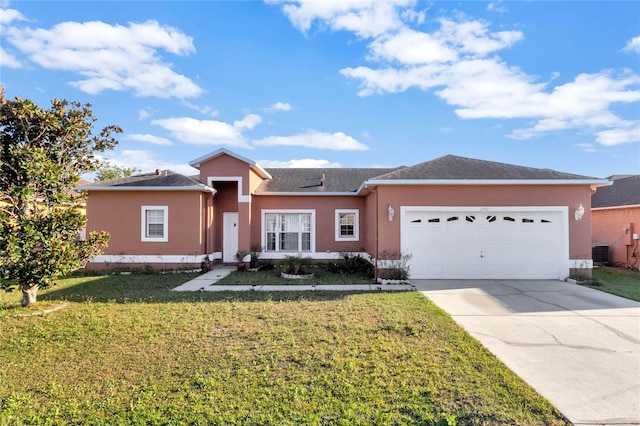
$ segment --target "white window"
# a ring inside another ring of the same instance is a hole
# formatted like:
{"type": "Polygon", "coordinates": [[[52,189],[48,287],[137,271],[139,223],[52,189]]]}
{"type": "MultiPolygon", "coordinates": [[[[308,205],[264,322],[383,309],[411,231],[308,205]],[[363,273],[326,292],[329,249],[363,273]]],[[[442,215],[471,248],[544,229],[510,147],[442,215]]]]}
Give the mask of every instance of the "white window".
{"type": "Polygon", "coordinates": [[[266,252],[311,252],[315,251],[315,211],[263,211],[263,245],[266,252]]]}
{"type": "Polygon", "coordinates": [[[335,241],[359,241],[359,210],[335,210],[335,241]]]}
{"type": "Polygon", "coordinates": [[[145,242],[168,242],[168,206],[142,206],[141,221],[142,226],[141,233],[141,240],[145,242]]]}

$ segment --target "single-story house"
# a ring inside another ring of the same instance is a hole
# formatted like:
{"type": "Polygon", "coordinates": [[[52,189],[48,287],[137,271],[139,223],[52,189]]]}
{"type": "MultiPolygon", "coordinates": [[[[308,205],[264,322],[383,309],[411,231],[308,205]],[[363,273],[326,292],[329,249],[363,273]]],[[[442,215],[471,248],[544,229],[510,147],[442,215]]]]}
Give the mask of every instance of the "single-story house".
{"type": "Polygon", "coordinates": [[[591,270],[591,195],[595,188],[607,184],[606,180],[549,170],[526,167],[449,155],[408,167],[386,168],[263,168],[256,162],[225,149],[219,149],[192,161],[190,165],[200,170],[198,176],[190,177],[165,170],[81,186],[87,193],[88,231],[108,231],[112,238],[103,255],[94,258],[88,267],[97,268],[149,265],[158,268],[172,268],[199,265],[204,258],[233,264],[237,251],[260,246],[262,259],[280,260],[289,255],[301,255],[318,261],[336,259],[344,252],[362,253],[380,267],[387,260],[410,254],[410,277],[415,278],[488,278],[566,279],[572,269],[591,270]]]}
{"type": "Polygon", "coordinates": [[[592,239],[595,260],[605,263],[611,263],[619,265],[640,268],[640,175],[620,175],[607,178],[612,181],[612,185],[598,189],[592,197],[592,239]]]}

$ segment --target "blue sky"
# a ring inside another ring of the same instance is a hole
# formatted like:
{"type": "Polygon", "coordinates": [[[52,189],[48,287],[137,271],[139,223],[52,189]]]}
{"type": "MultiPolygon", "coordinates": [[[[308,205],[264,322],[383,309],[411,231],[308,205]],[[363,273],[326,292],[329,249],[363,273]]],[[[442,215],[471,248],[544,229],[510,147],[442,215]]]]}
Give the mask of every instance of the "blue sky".
{"type": "Polygon", "coordinates": [[[8,97],[22,96],[46,107],[54,97],[92,104],[98,127],[116,123],[125,130],[116,149],[106,155],[113,164],[150,171],[160,168],[193,174],[188,162],[223,146],[266,167],[358,167],[411,165],[449,154],[602,177],[614,174],[640,173],[640,1],[507,2],[319,1],[72,2],[0,1],[0,82],[8,97]]]}

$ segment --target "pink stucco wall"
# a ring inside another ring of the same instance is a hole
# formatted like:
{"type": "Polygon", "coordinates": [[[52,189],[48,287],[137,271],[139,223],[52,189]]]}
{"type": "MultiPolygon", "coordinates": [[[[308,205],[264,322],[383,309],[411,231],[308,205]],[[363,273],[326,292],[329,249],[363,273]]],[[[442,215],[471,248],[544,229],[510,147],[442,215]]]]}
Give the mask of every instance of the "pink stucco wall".
{"type": "MultiPolygon", "coordinates": [[[[592,210],[592,238],[593,244],[600,244],[609,246],[609,259],[612,263],[624,265],[630,260],[635,260],[629,257],[634,249],[639,250],[639,241],[631,239],[634,233],[640,233],[640,207],[627,207],[592,210]]],[[[638,265],[640,267],[639,263],[635,261],[634,266],[638,265]]]]}
{"type": "Polygon", "coordinates": [[[266,209],[281,210],[315,210],[316,226],[316,252],[330,251],[334,252],[347,251],[360,251],[366,248],[367,242],[371,237],[366,230],[370,229],[365,225],[365,217],[367,213],[365,209],[365,198],[353,196],[253,196],[251,215],[252,219],[251,230],[251,245],[261,246],[261,232],[262,210],[266,209]],[[335,209],[359,209],[360,235],[359,241],[335,241],[335,209]]]}
{"type": "Polygon", "coordinates": [[[91,191],[87,201],[87,231],[107,231],[111,236],[108,247],[103,252],[108,255],[187,255],[204,253],[204,209],[205,197],[212,195],[196,191],[169,192],[165,191],[91,191]],[[141,206],[168,206],[168,242],[141,242],[141,206]]]}
{"type": "Polygon", "coordinates": [[[217,192],[214,198],[214,214],[212,234],[213,252],[221,252],[223,248],[223,212],[238,212],[238,249],[249,250],[251,245],[250,238],[250,227],[251,219],[249,203],[245,201],[240,201],[239,195],[246,196],[250,195],[250,190],[259,184],[257,176],[251,170],[247,163],[227,154],[223,154],[200,165],[200,181],[209,184],[209,178],[213,179],[212,184],[217,192]],[[240,180],[226,180],[240,178],[240,180]]]}
{"type": "Polygon", "coordinates": [[[381,207],[379,226],[379,250],[400,251],[400,206],[454,206],[458,207],[469,206],[487,207],[506,206],[567,206],[569,211],[569,256],[573,259],[591,259],[591,222],[590,215],[591,191],[588,185],[528,185],[524,186],[506,185],[436,185],[432,186],[379,186],[377,190],[379,199],[378,203],[381,207]],[[586,211],[581,221],[573,220],[573,213],[581,203],[586,211]],[[390,222],[386,219],[386,209],[389,204],[396,210],[396,219],[390,222]]]}

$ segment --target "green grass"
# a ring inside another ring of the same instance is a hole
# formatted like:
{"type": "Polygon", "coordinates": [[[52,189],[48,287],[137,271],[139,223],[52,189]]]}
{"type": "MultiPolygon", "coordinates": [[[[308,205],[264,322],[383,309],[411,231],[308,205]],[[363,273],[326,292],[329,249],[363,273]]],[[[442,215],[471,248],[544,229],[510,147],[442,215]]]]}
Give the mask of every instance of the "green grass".
{"type": "Polygon", "coordinates": [[[296,279],[294,280],[282,278],[281,275],[282,270],[279,267],[272,270],[267,270],[254,272],[242,271],[241,272],[235,271],[215,284],[220,285],[272,285],[327,284],[369,284],[374,283],[373,278],[368,278],[362,274],[350,274],[330,272],[320,265],[307,267],[309,273],[313,273],[313,278],[307,279],[296,279]]]}
{"type": "Polygon", "coordinates": [[[640,301],[640,271],[616,267],[608,267],[604,266],[593,269],[593,279],[585,284],[590,287],[633,300],[640,301]]]}
{"type": "Polygon", "coordinates": [[[371,293],[316,292],[185,293],[168,291],[191,277],[182,275],[146,275],[71,278],[40,294],[39,308],[67,300],[68,308],[43,316],[19,316],[27,311],[18,307],[19,293],[0,293],[0,425],[40,424],[129,424],[356,425],[532,425],[567,424],[556,410],[419,292],[371,293]]]}

